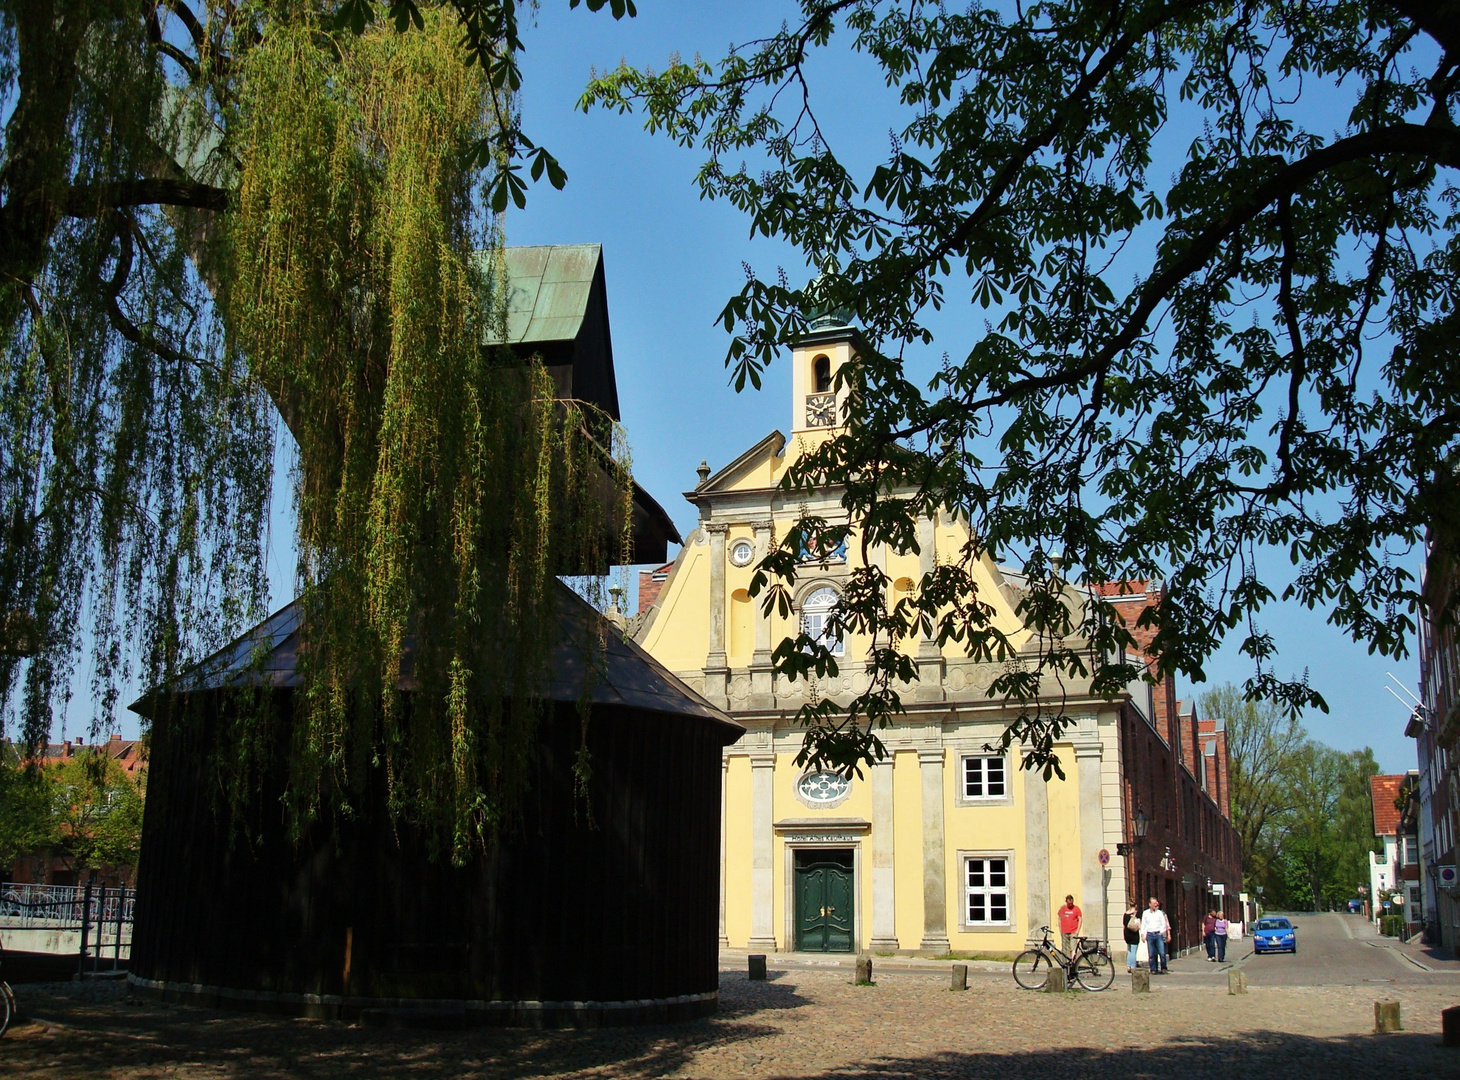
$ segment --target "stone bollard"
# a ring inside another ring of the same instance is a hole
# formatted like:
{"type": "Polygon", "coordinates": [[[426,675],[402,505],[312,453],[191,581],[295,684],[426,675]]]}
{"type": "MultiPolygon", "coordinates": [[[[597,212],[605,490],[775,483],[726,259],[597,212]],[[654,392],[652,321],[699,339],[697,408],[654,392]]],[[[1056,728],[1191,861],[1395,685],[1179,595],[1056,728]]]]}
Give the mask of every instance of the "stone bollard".
{"type": "Polygon", "coordinates": [[[1381,1033],[1397,1032],[1402,1030],[1400,1004],[1398,1000],[1383,1000],[1375,1002],[1374,1010],[1375,1016],[1375,1033],[1381,1033]]]}
{"type": "Polygon", "coordinates": [[[1058,966],[1052,966],[1047,973],[1043,991],[1049,993],[1064,993],[1067,988],[1065,968],[1058,966]]]}
{"type": "Polygon", "coordinates": [[[962,991],[967,990],[968,965],[964,963],[956,963],[952,965],[951,974],[951,989],[954,991],[962,991]]]}
{"type": "Polygon", "coordinates": [[[1460,1048],[1460,1006],[1455,1006],[1442,1010],[1442,1042],[1443,1046],[1460,1048]]]}
{"type": "Polygon", "coordinates": [[[748,971],[748,979],[758,981],[765,981],[767,977],[767,958],[765,954],[753,954],[748,957],[749,966],[748,971]]]}
{"type": "Polygon", "coordinates": [[[1133,993],[1150,993],[1150,972],[1147,970],[1133,970],[1130,972],[1131,980],[1131,984],[1133,993]]]}
{"type": "Polygon", "coordinates": [[[872,961],[869,955],[861,955],[856,958],[855,975],[855,985],[873,985],[872,976],[872,961]]]}
{"type": "Polygon", "coordinates": [[[1245,972],[1237,969],[1228,969],[1228,989],[1229,995],[1247,994],[1247,983],[1245,972]]]}

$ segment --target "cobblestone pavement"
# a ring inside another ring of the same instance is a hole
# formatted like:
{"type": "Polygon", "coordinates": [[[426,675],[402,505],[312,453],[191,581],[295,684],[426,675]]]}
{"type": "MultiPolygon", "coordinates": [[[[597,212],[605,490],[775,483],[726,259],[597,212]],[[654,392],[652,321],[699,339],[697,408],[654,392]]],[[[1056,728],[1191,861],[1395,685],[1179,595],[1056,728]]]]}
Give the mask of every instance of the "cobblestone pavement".
{"type": "Polygon", "coordinates": [[[1228,996],[1224,987],[1159,983],[1149,995],[1132,995],[1121,980],[1103,994],[1049,995],[1020,991],[1009,982],[981,980],[963,994],[947,990],[946,974],[887,973],[871,987],[856,987],[838,970],[773,971],[771,981],[751,983],[740,972],[723,974],[721,1011],[714,1019],[652,1028],[543,1032],[505,1031],[432,1032],[362,1029],[342,1024],[218,1012],[134,1001],[115,982],[22,987],[22,1007],[45,1020],[22,1024],[0,1043],[0,1075],[62,1080],[159,1080],[163,1078],[417,1078],[586,1076],[620,1078],[834,1077],[903,1080],[918,1078],[1061,1078],[1193,1080],[1248,1077],[1326,1080],[1364,1074],[1393,1078],[1460,1076],[1460,1051],[1439,1046],[1440,1009],[1460,1001],[1460,989],[1425,985],[1383,988],[1403,1003],[1404,1034],[1372,1035],[1374,987],[1254,987],[1247,996],[1228,996]]]}

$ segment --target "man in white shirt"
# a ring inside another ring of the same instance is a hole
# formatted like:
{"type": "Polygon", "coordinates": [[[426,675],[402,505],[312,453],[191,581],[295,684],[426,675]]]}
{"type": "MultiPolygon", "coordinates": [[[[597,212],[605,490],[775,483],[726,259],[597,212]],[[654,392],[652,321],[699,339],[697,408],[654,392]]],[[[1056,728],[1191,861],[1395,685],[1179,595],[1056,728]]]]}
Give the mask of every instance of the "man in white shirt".
{"type": "Polygon", "coordinates": [[[1170,937],[1170,924],[1157,899],[1153,896],[1149,901],[1148,909],[1141,914],[1140,929],[1147,945],[1148,969],[1153,973],[1168,973],[1166,944],[1170,937]]]}

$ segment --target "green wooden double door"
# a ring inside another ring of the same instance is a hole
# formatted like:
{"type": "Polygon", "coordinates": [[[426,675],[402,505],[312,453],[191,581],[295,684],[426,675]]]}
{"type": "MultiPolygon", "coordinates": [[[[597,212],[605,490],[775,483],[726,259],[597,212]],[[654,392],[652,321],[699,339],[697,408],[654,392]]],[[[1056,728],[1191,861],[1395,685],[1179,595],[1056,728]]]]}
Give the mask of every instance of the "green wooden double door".
{"type": "Polygon", "coordinates": [[[854,948],[855,903],[853,851],[849,849],[810,849],[794,851],[794,888],[797,950],[811,952],[852,952],[854,948]]]}

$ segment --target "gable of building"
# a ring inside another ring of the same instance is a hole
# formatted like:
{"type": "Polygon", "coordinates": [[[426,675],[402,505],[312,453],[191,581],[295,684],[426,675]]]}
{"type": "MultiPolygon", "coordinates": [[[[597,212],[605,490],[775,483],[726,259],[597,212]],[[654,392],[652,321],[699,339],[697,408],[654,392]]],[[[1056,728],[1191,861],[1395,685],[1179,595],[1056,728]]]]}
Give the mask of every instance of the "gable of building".
{"type": "Polygon", "coordinates": [[[1393,775],[1377,775],[1370,778],[1372,812],[1374,823],[1375,836],[1393,836],[1399,832],[1401,813],[1396,803],[1404,777],[1401,773],[1393,775]]]}

